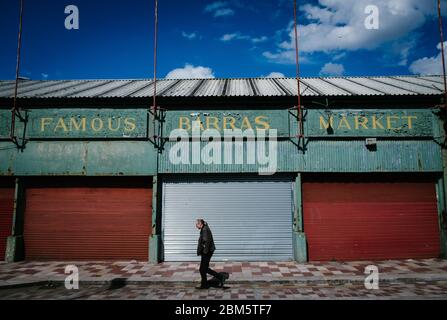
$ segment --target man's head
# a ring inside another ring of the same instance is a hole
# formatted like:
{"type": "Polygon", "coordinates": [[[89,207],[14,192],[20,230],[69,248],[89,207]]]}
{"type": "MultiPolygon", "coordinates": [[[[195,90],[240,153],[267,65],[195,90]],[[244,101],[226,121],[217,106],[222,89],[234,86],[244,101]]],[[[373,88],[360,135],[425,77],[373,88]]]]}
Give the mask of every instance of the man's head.
{"type": "Polygon", "coordinates": [[[205,221],[202,219],[196,219],[196,225],[197,229],[200,229],[198,230],[202,229],[205,224],[205,221]]]}

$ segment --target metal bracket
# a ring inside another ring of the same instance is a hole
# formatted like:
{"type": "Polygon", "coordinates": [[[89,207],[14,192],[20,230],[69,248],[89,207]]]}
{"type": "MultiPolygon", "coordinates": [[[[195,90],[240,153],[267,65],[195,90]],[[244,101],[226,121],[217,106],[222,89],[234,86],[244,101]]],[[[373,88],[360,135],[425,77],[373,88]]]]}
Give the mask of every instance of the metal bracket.
{"type": "Polygon", "coordinates": [[[296,119],[297,126],[298,131],[296,135],[289,135],[289,138],[292,142],[294,144],[298,147],[298,149],[305,153],[307,147],[308,141],[305,137],[304,123],[306,120],[309,111],[302,106],[299,109],[297,105],[293,107],[288,109],[288,113],[294,118],[296,119]],[[295,112],[294,114],[293,110],[297,110],[296,114],[295,112]],[[301,116],[297,113],[301,111],[301,116]],[[296,141],[295,143],[294,139],[298,139],[297,143],[296,141]]]}
{"type": "Polygon", "coordinates": [[[163,125],[165,121],[166,117],[167,109],[163,108],[157,107],[152,106],[148,111],[148,129],[147,137],[149,141],[153,144],[156,149],[157,147],[159,154],[163,151],[165,143],[162,138],[163,130],[163,125]],[[152,134],[149,134],[150,127],[152,127],[153,131],[152,134]],[[149,125],[152,121],[152,126],[149,125]]]}
{"type": "Polygon", "coordinates": [[[19,150],[23,152],[29,139],[26,139],[26,134],[27,126],[29,119],[29,114],[27,110],[24,110],[25,114],[24,113],[24,117],[19,110],[15,110],[14,113],[14,117],[17,117],[24,125],[22,138],[20,138],[16,136],[15,135],[11,136],[11,140],[19,150]]]}
{"type": "Polygon", "coordinates": [[[432,112],[442,121],[443,125],[444,126],[440,129],[444,132],[441,134],[444,139],[442,139],[444,140],[439,142],[435,140],[435,142],[441,146],[443,148],[447,148],[447,112],[446,105],[440,104],[441,105],[437,105],[434,107],[432,112]]]}

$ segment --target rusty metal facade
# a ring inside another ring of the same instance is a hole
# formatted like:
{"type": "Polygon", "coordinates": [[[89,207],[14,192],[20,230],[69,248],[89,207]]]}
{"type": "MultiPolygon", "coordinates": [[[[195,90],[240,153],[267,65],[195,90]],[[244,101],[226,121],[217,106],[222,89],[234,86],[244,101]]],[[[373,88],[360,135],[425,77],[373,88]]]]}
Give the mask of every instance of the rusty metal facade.
{"type": "MultiPolygon", "coordinates": [[[[444,169],[442,155],[443,132],[439,115],[439,106],[433,102],[442,96],[443,79],[437,76],[427,77],[391,77],[299,78],[304,107],[302,114],[302,136],[300,132],[297,109],[280,99],[287,97],[294,98],[297,92],[296,78],[259,79],[207,79],[157,80],[157,95],[161,111],[151,118],[150,102],[154,89],[152,80],[101,80],[19,81],[18,101],[29,116],[27,122],[15,122],[15,133],[27,140],[23,148],[18,148],[9,140],[11,119],[10,106],[14,89],[14,81],[0,81],[0,177],[18,177],[22,186],[33,177],[44,180],[43,176],[77,176],[99,179],[138,176],[155,181],[153,194],[149,195],[154,206],[147,220],[152,220],[151,230],[145,233],[149,246],[140,247],[140,253],[149,250],[148,256],[151,261],[159,261],[163,242],[161,220],[163,205],[161,195],[164,178],[180,179],[185,175],[201,179],[206,176],[234,174],[243,179],[259,172],[259,164],[246,161],[227,163],[216,161],[209,164],[192,162],[191,135],[196,128],[200,136],[210,128],[223,140],[226,129],[253,130],[267,130],[269,138],[265,141],[267,148],[277,152],[275,172],[289,174],[296,190],[292,205],[290,226],[303,218],[301,195],[301,174],[305,177],[313,173],[323,176],[335,173],[343,175],[375,174],[392,178],[393,174],[434,177],[433,182],[441,177],[444,169]],[[178,147],[178,137],[172,134],[180,129],[189,136],[185,142],[189,149],[174,163],[170,155],[172,150],[178,147]],[[176,105],[164,106],[162,98],[178,99],[176,105]],[[339,101],[350,101],[346,105],[339,101]]],[[[295,259],[304,260],[307,254],[305,231],[293,225],[292,237],[295,259]]],[[[250,138],[237,142],[244,155],[248,154],[250,138]]],[[[201,151],[211,144],[207,137],[202,137],[196,144],[201,151]]],[[[222,143],[218,154],[224,155],[234,148],[222,143]]],[[[442,213],[445,195],[438,194],[438,205],[442,213]]],[[[35,228],[25,220],[26,232],[34,232],[35,228]]],[[[20,237],[12,237],[10,251],[14,251],[14,241],[20,241],[20,237]]],[[[36,257],[41,255],[38,244],[35,248],[36,257]]]]}

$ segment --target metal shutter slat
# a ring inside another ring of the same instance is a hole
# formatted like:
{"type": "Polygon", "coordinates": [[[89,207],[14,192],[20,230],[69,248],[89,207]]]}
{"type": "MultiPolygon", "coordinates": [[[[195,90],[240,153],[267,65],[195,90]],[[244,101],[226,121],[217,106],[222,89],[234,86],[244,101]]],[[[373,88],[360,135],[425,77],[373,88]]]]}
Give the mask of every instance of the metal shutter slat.
{"type": "Polygon", "coordinates": [[[213,257],[215,261],[231,261],[292,260],[293,256],[292,243],[292,185],[290,181],[264,181],[260,179],[245,181],[241,180],[237,181],[224,179],[219,181],[187,182],[164,182],[163,187],[163,221],[164,255],[166,261],[197,261],[196,250],[199,232],[195,227],[195,218],[202,218],[209,222],[217,249],[213,257]]]}

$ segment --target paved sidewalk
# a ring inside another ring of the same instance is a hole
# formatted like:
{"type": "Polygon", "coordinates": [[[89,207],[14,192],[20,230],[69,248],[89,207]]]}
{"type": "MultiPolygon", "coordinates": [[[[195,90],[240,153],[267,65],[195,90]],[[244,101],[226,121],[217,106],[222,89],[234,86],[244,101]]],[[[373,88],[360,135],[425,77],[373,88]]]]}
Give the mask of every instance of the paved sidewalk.
{"type": "Polygon", "coordinates": [[[16,288],[0,289],[0,299],[11,300],[87,300],[180,300],[249,300],[290,300],[341,299],[345,300],[354,299],[375,299],[404,299],[447,300],[447,281],[418,281],[413,283],[389,282],[381,284],[377,290],[367,290],[363,284],[346,283],[341,285],[294,283],[287,283],[283,284],[264,282],[256,282],[244,284],[237,283],[226,285],[226,289],[212,288],[208,290],[197,290],[194,283],[166,283],[162,284],[146,283],[114,285],[96,284],[81,284],[78,290],[67,290],[62,283],[16,288]]]}
{"type": "MultiPolygon", "coordinates": [[[[337,282],[363,282],[365,278],[365,267],[369,265],[376,265],[379,269],[381,282],[386,281],[447,281],[447,260],[437,259],[411,260],[364,261],[342,263],[338,262],[316,262],[312,263],[280,262],[234,262],[228,263],[222,262],[212,263],[211,267],[217,271],[224,271],[231,274],[228,284],[239,284],[257,282],[284,283],[291,282],[301,283],[310,282],[320,283],[337,282]]],[[[110,283],[115,279],[125,279],[126,283],[183,283],[198,282],[200,278],[198,270],[198,262],[150,264],[146,262],[138,262],[134,261],[126,262],[35,262],[0,263],[0,287],[4,287],[29,284],[41,282],[57,282],[64,281],[66,276],[64,268],[68,265],[76,265],[79,270],[79,279],[81,283],[103,284],[110,283]]]]}

